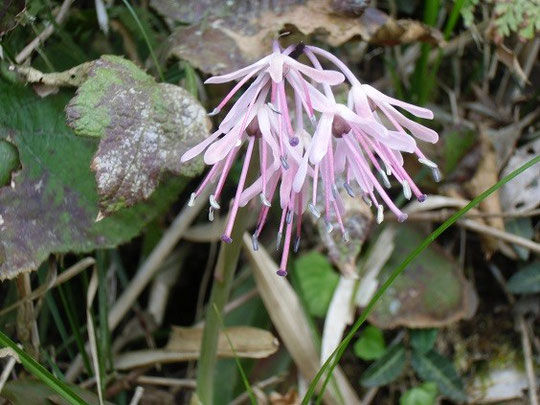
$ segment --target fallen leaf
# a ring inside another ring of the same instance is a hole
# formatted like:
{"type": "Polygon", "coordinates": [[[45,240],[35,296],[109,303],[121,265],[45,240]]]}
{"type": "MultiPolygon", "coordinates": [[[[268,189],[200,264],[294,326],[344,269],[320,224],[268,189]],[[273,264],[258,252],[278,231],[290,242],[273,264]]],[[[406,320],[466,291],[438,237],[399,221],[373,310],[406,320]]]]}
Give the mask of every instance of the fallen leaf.
{"type": "MultiPolygon", "coordinates": [[[[273,354],[279,348],[279,342],[270,332],[257,328],[246,326],[227,327],[220,333],[218,341],[218,353],[224,357],[234,357],[234,354],[225,335],[228,335],[236,353],[240,357],[263,358],[273,354]]],[[[190,351],[199,352],[202,339],[203,328],[195,328],[173,327],[169,340],[166,346],[166,350],[177,351],[190,351]]]]}
{"type": "Polygon", "coordinates": [[[2,0],[0,7],[0,37],[17,26],[19,23],[19,18],[26,8],[25,0],[2,0]]]}
{"type": "MultiPolygon", "coordinates": [[[[151,349],[122,353],[115,358],[115,365],[117,369],[123,370],[160,363],[169,363],[195,360],[199,358],[203,332],[202,328],[173,327],[167,345],[161,349],[151,349]]],[[[279,342],[270,332],[257,328],[244,326],[226,328],[220,332],[217,351],[219,357],[264,358],[269,356],[276,352],[279,347],[279,342]],[[231,341],[234,351],[231,347],[225,333],[231,341]]]]}
{"type": "Polygon", "coordinates": [[[197,1],[153,0],[150,4],[162,15],[180,22],[193,24],[189,28],[182,27],[172,35],[164,48],[166,57],[175,56],[186,60],[206,73],[219,74],[239,68],[259,58],[270,51],[272,40],[283,30],[296,31],[303,35],[315,35],[331,46],[339,46],[356,37],[375,44],[390,45],[422,41],[439,44],[443,41],[440,32],[419,22],[410,20],[395,20],[383,12],[373,8],[365,8],[359,17],[350,13],[344,13],[335,7],[335,2],[330,0],[301,0],[253,3],[235,2],[225,2],[214,0],[197,1]]]}
{"type": "Polygon", "coordinates": [[[528,77],[527,76],[521,67],[517,57],[516,56],[513,51],[508,48],[502,43],[497,44],[496,51],[497,57],[510,71],[513,74],[517,77],[522,85],[529,83],[528,77]]]}
{"type": "MultiPolygon", "coordinates": [[[[480,159],[475,169],[474,175],[470,180],[463,184],[463,187],[471,199],[477,196],[496,183],[499,179],[495,151],[491,140],[484,130],[480,129],[479,140],[480,159]]],[[[499,230],[504,230],[504,223],[500,215],[502,211],[499,195],[499,191],[497,190],[479,203],[478,208],[481,212],[495,215],[478,220],[499,230]]],[[[481,235],[484,249],[488,257],[492,255],[498,248],[499,244],[498,240],[490,236],[485,235],[481,235]]]]}
{"type": "Polygon", "coordinates": [[[355,311],[355,303],[353,299],[354,292],[356,291],[356,279],[340,276],[338,284],[334,291],[325,319],[321,343],[321,363],[327,360],[340,343],[342,339],[346,327],[352,323],[355,311]]]}
{"type": "Polygon", "coordinates": [[[269,397],[270,403],[272,405],[301,405],[301,400],[298,393],[295,389],[290,389],[287,393],[283,395],[276,392],[272,392],[269,397]]]}
{"type": "Polygon", "coordinates": [[[188,149],[201,141],[208,135],[207,121],[203,107],[184,89],[167,83],[156,83],[154,79],[142,71],[133,63],[120,57],[108,55],[96,60],[90,69],[87,80],[78,88],[76,97],[72,99],[66,109],[68,123],[78,135],[100,138],[98,150],[92,161],[91,168],[95,171],[101,212],[105,215],[148,199],[167,172],[177,175],[194,176],[202,170],[202,161],[198,160],[182,165],[179,157],[188,149]]]}
{"type": "MultiPolygon", "coordinates": [[[[396,280],[380,300],[369,317],[371,323],[383,329],[395,328],[401,326],[412,328],[427,328],[444,326],[470,316],[475,312],[477,305],[476,293],[471,285],[464,277],[455,259],[442,250],[437,244],[433,242],[418,258],[414,260],[396,280]]],[[[390,258],[379,275],[379,282],[383,282],[387,277],[423,239],[425,235],[411,226],[401,224],[396,230],[396,245],[390,258]]]]}
{"type": "MultiPolygon", "coordinates": [[[[516,211],[525,212],[534,209],[540,205],[540,165],[535,165],[524,172],[501,188],[501,204],[505,211],[516,211]]],[[[536,156],[540,155],[540,138],[539,138],[517,149],[502,172],[501,177],[505,176],[536,156]]]]}
{"type": "Polygon", "coordinates": [[[63,121],[63,110],[69,97],[64,93],[40,99],[29,89],[0,82],[0,140],[8,141],[17,148],[22,168],[13,176],[12,185],[0,188],[0,280],[14,277],[23,272],[35,270],[51,253],[86,252],[99,248],[110,248],[129,240],[138,234],[148,222],[162,213],[176,197],[185,182],[180,178],[163,185],[147,203],[138,205],[96,223],[95,219],[98,214],[98,200],[94,178],[88,166],[98,144],[95,140],[76,137],[63,121]]]}

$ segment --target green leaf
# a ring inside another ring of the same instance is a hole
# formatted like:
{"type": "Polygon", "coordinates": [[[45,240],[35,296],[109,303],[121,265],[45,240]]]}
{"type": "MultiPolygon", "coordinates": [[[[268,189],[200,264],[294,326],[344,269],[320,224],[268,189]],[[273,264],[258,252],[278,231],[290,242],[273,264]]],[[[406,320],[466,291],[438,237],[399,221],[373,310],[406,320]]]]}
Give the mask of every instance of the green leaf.
{"type": "Polygon", "coordinates": [[[368,368],[363,374],[360,382],[363,386],[368,387],[382,386],[391,382],[401,375],[406,363],[406,353],[405,348],[401,343],[388,348],[385,354],[368,368]]]}
{"type": "Polygon", "coordinates": [[[11,177],[12,173],[19,165],[19,161],[17,149],[11,143],[4,140],[0,140],[0,187],[9,184],[11,177]]]}
{"type": "MultiPolygon", "coordinates": [[[[507,232],[532,240],[534,236],[534,231],[531,218],[523,217],[525,218],[514,218],[509,220],[505,222],[505,228],[507,232]]],[[[526,247],[520,246],[514,244],[512,247],[523,261],[527,261],[529,257],[530,251],[526,247]]]]}
{"type": "MultiPolygon", "coordinates": [[[[475,311],[477,299],[473,288],[463,275],[461,270],[455,259],[444,251],[437,243],[433,243],[410,264],[399,279],[395,281],[392,287],[382,298],[369,317],[371,323],[383,329],[404,326],[411,328],[427,328],[438,327],[451,323],[468,316],[475,311]]],[[[421,243],[424,238],[424,233],[419,229],[411,225],[402,224],[397,227],[395,241],[407,241],[407,243],[397,243],[392,254],[379,275],[379,282],[384,282],[389,276],[394,268],[410,255],[410,247],[421,243]]]]}
{"type": "Polygon", "coordinates": [[[432,349],[436,340],[438,329],[414,329],[410,331],[411,345],[415,351],[425,354],[432,349]]]}
{"type": "Polygon", "coordinates": [[[412,365],[417,374],[425,381],[432,381],[436,383],[441,393],[445,395],[456,402],[461,403],[467,401],[467,396],[463,389],[463,384],[451,361],[445,357],[434,351],[423,354],[417,351],[413,351],[412,356],[412,365]]]}
{"type": "Polygon", "coordinates": [[[540,261],[536,261],[526,266],[511,276],[508,282],[508,288],[512,293],[517,294],[531,294],[540,292],[540,261]]]}
{"type": "Polygon", "coordinates": [[[354,345],[353,349],[356,356],[364,360],[372,360],[379,359],[385,352],[386,348],[383,334],[381,330],[375,327],[370,325],[363,330],[360,337],[354,345]]]}
{"type": "Polygon", "coordinates": [[[437,385],[432,382],[426,382],[419,386],[411,389],[407,391],[401,396],[400,401],[400,405],[434,405],[436,400],[437,394],[437,385]]]}
{"type": "Polygon", "coordinates": [[[317,252],[312,252],[302,256],[295,261],[295,270],[300,291],[306,303],[308,312],[314,316],[323,317],[326,313],[334,291],[339,280],[339,275],[335,272],[325,256],[317,252]]]}
{"type": "Polygon", "coordinates": [[[76,137],[64,122],[64,108],[69,97],[62,94],[39,99],[30,89],[7,84],[0,79],[0,139],[10,141],[18,150],[22,168],[13,179],[14,187],[0,187],[0,280],[14,277],[19,273],[34,270],[52,253],[88,252],[100,247],[114,247],[135,237],[148,222],[165,211],[183,187],[185,180],[175,178],[162,186],[148,202],[130,208],[97,222],[98,208],[95,180],[89,168],[90,161],[96,149],[96,140],[76,137]]]}
{"type": "MultiPolygon", "coordinates": [[[[48,405],[53,404],[63,405],[73,403],[66,399],[62,399],[54,390],[39,380],[27,379],[20,379],[7,382],[2,391],[0,396],[6,399],[14,405],[48,405]]],[[[80,388],[74,385],[68,385],[87,405],[98,405],[99,401],[97,395],[89,391],[80,388]]],[[[110,405],[111,402],[106,401],[105,404],[110,405]]]]}
{"type": "Polygon", "coordinates": [[[198,175],[203,168],[201,159],[194,159],[184,164],[179,161],[184,152],[208,136],[206,111],[191,94],[182,88],[168,83],[158,83],[133,63],[118,56],[106,55],[93,62],[88,74],[88,79],[78,88],[76,96],[70,102],[66,109],[68,123],[78,135],[100,138],[98,150],[92,161],[91,168],[95,172],[101,212],[106,215],[145,200],[152,194],[166,173],[190,176],[198,175]]]}

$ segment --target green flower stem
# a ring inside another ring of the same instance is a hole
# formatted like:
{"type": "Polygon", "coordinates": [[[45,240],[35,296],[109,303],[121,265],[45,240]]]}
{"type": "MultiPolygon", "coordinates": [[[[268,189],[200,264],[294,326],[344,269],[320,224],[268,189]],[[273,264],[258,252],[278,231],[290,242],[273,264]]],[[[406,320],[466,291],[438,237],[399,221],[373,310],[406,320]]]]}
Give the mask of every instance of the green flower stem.
{"type": "Polygon", "coordinates": [[[442,224],[418,245],[406,258],[402,263],[394,269],[388,278],[381,286],[365,308],[347,335],[340,344],[328,358],[309,385],[308,390],[302,401],[302,405],[308,405],[319,382],[325,372],[328,372],[321,391],[319,395],[317,403],[320,403],[322,396],[335,368],[342,356],[348,345],[353,338],[355,334],[367,318],[380,298],[396,279],[414,259],[448,228],[452,225],[465,214],[494,192],[507,183],[529,168],[540,162],[540,156],[537,156],[521,166],[500,180],[475,198],[464,207],[457,212],[442,224]]]}
{"type": "MultiPolygon", "coordinates": [[[[210,299],[207,306],[201,349],[197,370],[197,394],[201,403],[207,405],[213,405],[213,393],[214,375],[217,358],[217,347],[223,309],[228,300],[234,275],[238,262],[242,245],[242,237],[248,226],[251,213],[250,209],[239,209],[231,236],[233,241],[230,245],[222,241],[214,273],[214,280],[210,299]]],[[[251,184],[255,177],[259,163],[257,156],[253,157],[247,177],[246,184],[251,184]]]]}

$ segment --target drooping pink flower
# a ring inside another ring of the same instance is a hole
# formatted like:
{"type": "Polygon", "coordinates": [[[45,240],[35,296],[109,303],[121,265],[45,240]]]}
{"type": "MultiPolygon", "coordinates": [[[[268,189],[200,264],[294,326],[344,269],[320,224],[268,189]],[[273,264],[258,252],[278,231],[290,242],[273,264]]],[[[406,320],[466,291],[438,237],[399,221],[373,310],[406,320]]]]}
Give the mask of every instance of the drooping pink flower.
{"type": "Polygon", "coordinates": [[[254,80],[231,108],[214,133],[180,157],[183,163],[204,152],[204,162],[212,168],[190,198],[191,205],[205,188],[216,182],[214,193],[210,195],[209,220],[213,219],[214,211],[221,208],[220,199],[226,179],[244,144],[247,144],[242,170],[231,206],[222,240],[227,243],[232,242],[231,235],[238,210],[259,195],[261,208],[253,238],[253,248],[258,250],[258,239],[266,223],[270,207],[277,192],[281,210],[277,241],[278,248],[284,243],[278,275],[287,275],[287,261],[291,243],[295,252],[299,247],[302,216],[306,208],[318,219],[322,217],[328,232],[333,231],[330,219],[333,210],[345,241],[349,238],[342,220],[344,206],[337,182],[341,178],[343,187],[350,196],[355,197],[350,181],[356,181],[362,191],[362,197],[368,205],[375,205],[379,224],[383,219],[383,202],[402,222],[408,217],[394,203],[372,171],[372,166],[376,169],[384,186],[389,189],[391,184],[388,176],[393,176],[402,186],[405,197],[410,198],[413,192],[421,202],[426,198],[403,168],[403,153],[413,153],[439,177],[437,166],[423,155],[414,138],[435,143],[438,137],[436,132],[404,116],[397,108],[401,108],[418,117],[432,119],[431,111],[387,96],[370,86],[360,83],[344,63],[327,51],[316,47],[300,45],[282,49],[276,41],[272,53],[254,64],[229,74],[210,78],[205,83],[223,83],[235,80],[239,81],[210,115],[217,115],[247,81],[254,80]],[[331,86],[342,83],[346,78],[351,85],[347,105],[336,102],[331,86]],[[257,179],[251,184],[246,185],[248,169],[254,154],[258,154],[259,168],[257,179]],[[339,71],[323,69],[318,57],[322,57],[336,66],[339,71]],[[304,52],[312,66],[301,63],[294,58],[304,52]],[[305,115],[309,120],[309,129],[304,124],[305,115]],[[324,207],[324,213],[319,212],[318,206],[324,207]]]}
{"type": "Polygon", "coordinates": [[[234,80],[241,79],[210,115],[216,115],[249,79],[254,78],[253,82],[236,102],[222,121],[217,130],[205,140],[188,151],[180,158],[183,163],[204,152],[204,162],[212,167],[201,184],[191,196],[190,205],[212,183],[217,179],[215,191],[210,197],[209,219],[213,219],[214,211],[221,208],[220,199],[226,179],[242,145],[248,143],[242,169],[222,240],[227,243],[232,242],[231,235],[238,209],[258,195],[262,205],[256,230],[253,236],[254,249],[258,247],[258,238],[266,222],[269,209],[278,185],[282,212],[278,235],[278,246],[284,237],[283,253],[279,274],[285,276],[289,248],[291,244],[293,223],[296,218],[296,236],[293,247],[296,251],[299,245],[302,213],[305,209],[305,187],[292,188],[293,179],[301,160],[302,152],[311,140],[304,128],[303,117],[305,112],[313,123],[315,118],[307,88],[306,78],[318,84],[335,85],[344,81],[344,75],[340,72],[317,69],[298,62],[289,56],[294,47],[281,50],[276,41],[272,54],[249,66],[229,74],[208,79],[205,83],[223,83],[234,80]],[[294,90],[295,104],[295,116],[292,120],[283,77],[294,74],[301,88],[294,90]],[[252,185],[246,186],[248,168],[257,145],[260,165],[260,176],[252,185]]]}

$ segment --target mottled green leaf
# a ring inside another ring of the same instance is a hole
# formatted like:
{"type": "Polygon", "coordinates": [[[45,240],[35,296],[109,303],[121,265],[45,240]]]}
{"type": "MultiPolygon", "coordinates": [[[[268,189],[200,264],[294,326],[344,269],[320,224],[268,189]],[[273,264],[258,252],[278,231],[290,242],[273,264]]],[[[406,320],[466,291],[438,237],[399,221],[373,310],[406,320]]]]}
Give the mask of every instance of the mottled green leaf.
{"type": "Polygon", "coordinates": [[[368,387],[382,386],[393,381],[401,375],[406,363],[406,354],[405,347],[401,344],[390,346],[385,354],[368,368],[363,374],[360,381],[363,386],[368,387]]]}
{"type": "Polygon", "coordinates": [[[6,140],[17,147],[22,168],[13,179],[13,186],[0,187],[0,279],[12,278],[21,272],[35,270],[50,253],[79,252],[88,252],[100,247],[113,247],[136,236],[148,222],[164,211],[176,197],[184,182],[181,178],[165,183],[147,203],[138,205],[97,222],[95,220],[98,214],[98,199],[94,177],[88,166],[97,146],[97,140],[78,137],[64,124],[64,108],[69,98],[65,93],[40,99],[30,89],[8,84],[0,80],[0,139],[6,140]]]}
{"type": "Polygon", "coordinates": [[[203,170],[200,158],[181,165],[180,158],[185,151],[201,141],[208,135],[207,120],[203,107],[185,90],[180,87],[165,83],[158,83],[133,63],[120,57],[108,55],[94,62],[87,79],[79,88],[76,96],[70,102],[66,110],[69,124],[78,135],[100,138],[98,150],[91,163],[91,169],[95,171],[101,212],[105,215],[147,199],[154,191],[165,173],[193,176],[203,170]]]}
{"type": "Polygon", "coordinates": [[[12,144],[4,140],[0,140],[0,187],[9,184],[11,177],[13,171],[19,166],[19,162],[18,153],[16,147],[12,144]]]}
{"type": "Polygon", "coordinates": [[[436,400],[437,394],[437,385],[432,382],[426,382],[419,386],[411,389],[407,391],[401,396],[400,401],[400,405],[434,405],[436,400]]]}
{"type": "Polygon", "coordinates": [[[432,381],[436,383],[441,393],[456,402],[461,403],[466,401],[467,397],[464,391],[462,382],[451,361],[433,350],[424,354],[417,351],[413,351],[412,358],[412,365],[417,374],[425,381],[432,381]]]}
{"type": "MultiPolygon", "coordinates": [[[[397,278],[375,307],[369,318],[371,323],[383,329],[404,326],[411,328],[422,328],[439,327],[470,316],[475,312],[477,305],[477,297],[471,285],[464,277],[455,259],[440,248],[437,243],[432,243],[418,258],[411,262],[401,276],[397,278]]],[[[390,258],[380,273],[378,278],[381,283],[387,278],[391,271],[403,261],[414,247],[420,244],[424,238],[424,233],[410,225],[401,225],[396,228],[395,247],[390,258]]]]}
{"type": "Polygon", "coordinates": [[[370,325],[363,330],[359,339],[354,344],[353,348],[355,355],[364,360],[374,360],[379,358],[385,354],[386,347],[383,334],[381,330],[375,327],[370,325]]]}
{"type": "MultiPolygon", "coordinates": [[[[62,398],[51,388],[41,381],[28,379],[20,379],[7,382],[2,391],[0,397],[4,398],[14,405],[49,405],[53,404],[62,405],[69,405],[68,401],[62,398]]],[[[90,391],[84,390],[74,385],[69,387],[89,405],[98,405],[99,401],[98,396],[90,391]]],[[[111,405],[111,402],[105,401],[105,405],[111,405]]]]}
{"type": "Polygon", "coordinates": [[[526,266],[511,276],[508,282],[508,287],[510,291],[515,294],[531,294],[540,292],[540,261],[536,261],[526,266]]]}
{"type": "Polygon", "coordinates": [[[413,349],[421,353],[426,353],[432,349],[435,343],[438,331],[437,329],[427,328],[429,329],[414,329],[410,331],[410,342],[413,349]]]}
{"type": "Polygon", "coordinates": [[[317,252],[312,252],[302,256],[295,261],[295,269],[300,291],[305,302],[310,315],[322,317],[326,314],[331,298],[339,280],[339,276],[333,269],[326,257],[317,252]]]}

